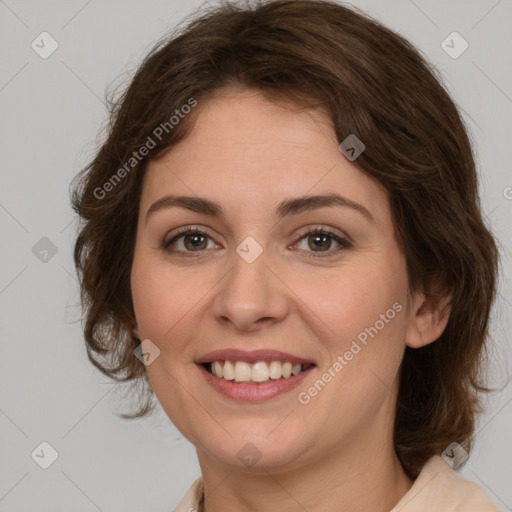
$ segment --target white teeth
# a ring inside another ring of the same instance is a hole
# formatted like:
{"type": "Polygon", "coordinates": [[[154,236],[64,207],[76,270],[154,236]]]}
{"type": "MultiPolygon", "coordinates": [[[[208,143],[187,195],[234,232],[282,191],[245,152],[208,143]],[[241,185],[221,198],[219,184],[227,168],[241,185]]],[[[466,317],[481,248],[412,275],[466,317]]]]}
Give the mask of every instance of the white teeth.
{"type": "Polygon", "coordinates": [[[282,367],[281,362],[277,361],[273,361],[270,363],[269,372],[269,377],[272,379],[278,379],[282,377],[282,367]]]}
{"type": "Polygon", "coordinates": [[[216,375],[219,377],[222,377],[227,380],[235,380],[235,376],[234,367],[230,360],[225,360],[224,363],[223,369],[220,375],[216,375]]]}
{"type": "Polygon", "coordinates": [[[263,382],[269,380],[269,370],[267,364],[264,362],[256,362],[252,367],[251,380],[255,382],[263,382]]]}
{"type": "Polygon", "coordinates": [[[224,361],[213,361],[210,366],[211,373],[218,377],[227,380],[234,380],[237,382],[251,382],[260,383],[283,378],[287,378],[298,375],[304,367],[300,364],[292,364],[291,362],[271,361],[269,365],[266,361],[261,361],[251,364],[241,361],[234,362],[228,360],[224,361]]]}
{"type": "Polygon", "coordinates": [[[292,372],[292,363],[290,362],[286,362],[282,364],[282,374],[284,378],[288,378],[291,376],[292,372]]]}
{"type": "Polygon", "coordinates": [[[293,365],[291,374],[294,375],[294,376],[300,373],[302,366],[301,364],[295,364],[297,365],[293,365]]]}
{"type": "Polygon", "coordinates": [[[251,380],[251,365],[245,362],[237,361],[234,368],[234,375],[235,381],[240,382],[245,382],[251,380]]]}
{"type": "Polygon", "coordinates": [[[222,377],[223,375],[223,370],[220,361],[215,361],[212,366],[212,370],[215,376],[216,375],[218,377],[222,377]]]}

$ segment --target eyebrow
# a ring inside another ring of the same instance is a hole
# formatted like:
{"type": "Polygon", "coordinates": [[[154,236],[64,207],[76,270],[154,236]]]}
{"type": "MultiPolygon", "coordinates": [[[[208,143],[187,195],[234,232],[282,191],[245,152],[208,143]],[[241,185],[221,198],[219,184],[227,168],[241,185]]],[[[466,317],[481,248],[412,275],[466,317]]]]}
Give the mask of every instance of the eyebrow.
{"type": "MultiPolygon", "coordinates": [[[[337,206],[349,208],[359,213],[371,222],[376,222],[369,211],[362,205],[336,193],[323,195],[305,196],[296,198],[288,199],[280,203],[276,209],[276,214],[280,219],[288,215],[293,215],[326,207],[337,206]]],[[[166,195],[153,203],[149,208],[146,214],[146,223],[152,214],[158,211],[174,207],[184,208],[196,213],[210,216],[225,220],[225,215],[221,205],[206,198],[190,196],[186,196],[166,195]]]]}

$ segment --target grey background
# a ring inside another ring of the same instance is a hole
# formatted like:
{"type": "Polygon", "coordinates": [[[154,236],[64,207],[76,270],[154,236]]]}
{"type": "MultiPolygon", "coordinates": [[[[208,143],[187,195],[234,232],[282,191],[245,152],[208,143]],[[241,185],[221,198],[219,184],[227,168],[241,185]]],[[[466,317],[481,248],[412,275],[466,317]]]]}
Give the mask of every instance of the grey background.
{"type": "MultiPolygon", "coordinates": [[[[71,255],[76,223],[67,198],[70,180],[89,159],[101,137],[97,132],[107,116],[103,100],[106,85],[125,81],[156,40],[201,3],[197,1],[34,1],[0,0],[0,119],[1,155],[0,224],[2,232],[0,279],[1,344],[0,369],[0,511],[88,511],[139,510],[170,511],[200,472],[193,446],[182,438],[161,410],[152,418],[130,422],[117,418],[112,412],[126,410],[130,403],[122,398],[122,388],[117,388],[88,363],[79,323],[78,290],[71,255]],[[30,455],[45,440],[58,452],[58,459],[47,469],[42,469],[30,455]],[[30,47],[43,30],[49,32],[60,46],[45,60],[30,47]]],[[[503,388],[488,400],[487,410],[479,424],[475,448],[460,474],[479,483],[500,509],[512,511],[511,462],[512,388],[508,382],[512,355],[509,332],[511,324],[511,249],[512,178],[509,161],[512,104],[511,37],[512,0],[435,1],[417,0],[356,0],[350,2],[410,39],[440,70],[450,91],[463,112],[477,150],[483,209],[502,246],[503,265],[499,297],[492,316],[491,383],[503,388]],[[440,43],[455,30],[470,44],[467,50],[455,60],[444,51],[440,43]]]]}

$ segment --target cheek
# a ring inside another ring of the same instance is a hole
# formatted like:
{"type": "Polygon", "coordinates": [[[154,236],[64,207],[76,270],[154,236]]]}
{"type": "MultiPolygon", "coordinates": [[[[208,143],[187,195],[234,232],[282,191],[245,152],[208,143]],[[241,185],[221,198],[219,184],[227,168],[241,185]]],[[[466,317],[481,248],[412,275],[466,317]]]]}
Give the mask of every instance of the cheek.
{"type": "MultiPolygon", "coordinates": [[[[339,340],[354,336],[379,321],[381,315],[391,309],[394,303],[403,301],[406,288],[402,273],[398,268],[394,272],[384,265],[374,261],[367,265],[355,265],[345,267],[335,274],[330,274],[326,279],[303,281],[303,288],[301,295],[308,298],[308,304],[314,312],[322,321],[326,331],[339,340]]],[[[387,316],[396,317],[393,310],[387,316]]]]}
{"type": "Polygon", "coordinates": [[[135,256],[131,278],[132,294],[137,324],[142,339],[150,339],[160,350],[159,358],[145,368],[156,396],[177,427],[190,431],[191,427],[187,423],[187,416],[181,413],[191,406],[178,382],[186,382],[188,378],[187,374],[190,370],[189,340],[192,333],[196,332],[198,308],[202,305],[201,298],[206,291],[198,286],[197,278],[185,277],[178,272],[169,272],[169,267],[149,257],[144,259],[135,256]]]}
{"type": "Polygon", "coordinates": [[[369,258],[367,264],[359,260],[357,264],[347,266],[335,276],[330,279],[325,279],[321,287],[314,287],[308,284],[310,301],[313,310],[321,320],[323,334],[317,333],[324,341],[324,346],[329,356],[329,366],[336,360],[340,363],[334,371],[338,376],[332,390],[339,386],[352,389],[352,400],[356,397],[364,401],[370,396],[377,397],[387,389],[382,383],[390,384],[394,380],[403,355],[406,317],[407,280],[405,264],[399,255],[393,260],[381,257],[369,258]]]}
{"type": "Polygon", "coordinates": [[[356,423],[371,418],[388,398],[403,356],[406,314],[407,281],[404,267],[396,263],[392,266],[389,260],[382,259],[379,263],[376,259],[369,265],[356,265],[339,273],[336,279],[325,280],[322,294],[317,288],[311,302],[325,327],[322,336],[330,359],[323,369],[323,375],[330,373],[333,383],[326,386],[327,392],[319,393],[318,408],[333,412],[334,424],[342,423],[355,428],[356,423]],[[346,420],[347,410],[353,416],[351,420],[346,420]]]}
{"type": "Polygon", "coordinates": [[[170,337],[179,340],[175,333],[187,319],[187,314],[192,314],[194,306],[200,302],[202,290],[198,287],[196,282],[197,278],[188,278],[183,276],[175,271],[170,272],[170,267],[152,258],[136,258],[133,265],[131,281],[132,293],[136,319],[141,336],[152,340],[159,345],[166,339],[170,337]]]}

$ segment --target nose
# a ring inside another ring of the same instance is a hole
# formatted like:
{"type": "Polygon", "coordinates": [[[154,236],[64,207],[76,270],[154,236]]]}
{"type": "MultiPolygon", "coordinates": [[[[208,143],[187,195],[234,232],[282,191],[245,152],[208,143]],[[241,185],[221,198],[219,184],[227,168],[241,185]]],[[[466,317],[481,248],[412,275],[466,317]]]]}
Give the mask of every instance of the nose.
{"type": "Polygon", "coordinates": [[[237,330],[250,332],[259,330],[264,326],[268,326],[282,322],[289,310],[289,290],[279,277],[277,269],[272,264],[268,255],[263,251],[254,261],[250,262],[234,251],[232,269],[221,282],[212,306],[214,315],[217,320],[237,330]]]}

